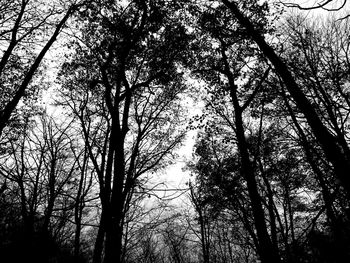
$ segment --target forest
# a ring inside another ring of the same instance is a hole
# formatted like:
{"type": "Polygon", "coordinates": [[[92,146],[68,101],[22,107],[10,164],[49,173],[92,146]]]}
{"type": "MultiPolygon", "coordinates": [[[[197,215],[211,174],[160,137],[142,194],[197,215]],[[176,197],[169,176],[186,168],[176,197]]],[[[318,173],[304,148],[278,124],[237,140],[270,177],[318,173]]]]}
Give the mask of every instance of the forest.
{"type": "Polygon", "coordinates": [[[288,1],[280,0],[0,0],[0,262],[77,263],[329,263],[350,262],[350,16],[347,0],[288,1]],[[184,183],[175,187],[168,183],[168,176],[180,180],[184,174],[188,175],[184,183]],[[170,175],[169,168],[180,165],[183,172],[170,175]],[[180,161],[184,146],[191,157],[184,161],[180,161]]]}

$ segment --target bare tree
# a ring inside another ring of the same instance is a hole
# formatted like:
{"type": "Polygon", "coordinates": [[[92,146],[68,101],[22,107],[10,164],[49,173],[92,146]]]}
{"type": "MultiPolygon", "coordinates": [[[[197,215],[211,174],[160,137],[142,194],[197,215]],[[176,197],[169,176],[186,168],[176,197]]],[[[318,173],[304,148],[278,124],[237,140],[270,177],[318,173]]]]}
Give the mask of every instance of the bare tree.
{"type": "Polygon", "coordinates": [[[77,145],[71,133],[71,123],[60,125],[44,114],[39,120],[28,122],[23,134],[19,135],[16,141],[11,141],[11,149],[6,155],[2,155],[1,174],[7,181],[10,189],[14,192],[15,196],[13,203],[17,203],[20,208],[21,219],[24,229],[23,235],[27,244],[33,249],[31,256],[40,258],[43,260],[48,257],[56,257],[52,249],[58,245],[68,245],[75,228],[75,249],[79,254],[80,235],[82,224],[83,213],[87,214],[86,207],[91,198],[90,193],[92,182],[92,173],[89,177],[89,170],[86,163],[87,157],[85,150],[85,166],[81,168],[80,163],[84,162],[83,149],[77,145]],[[41,245],[47,248],[42,254],[34,255],[41,245]],[[76,173],[79,169],[81,174],[76,173]]]}

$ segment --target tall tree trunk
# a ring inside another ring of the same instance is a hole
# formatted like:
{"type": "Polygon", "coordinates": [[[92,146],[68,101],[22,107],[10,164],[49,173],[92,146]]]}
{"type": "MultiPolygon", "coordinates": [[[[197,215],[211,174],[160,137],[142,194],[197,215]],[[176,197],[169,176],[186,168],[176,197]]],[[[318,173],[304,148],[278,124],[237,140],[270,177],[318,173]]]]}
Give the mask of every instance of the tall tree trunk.
{"type": "Polygon", "coordinates": [[[304,115],[314,134],[321,146],[328,160],[333,166],[335,174],[341,182],[347,193],[349,199],[350,197],[350,178],[349,174],[350,168],[350,162],[349,149],[347,145],[340,145],[338,139],[332,135],[325,125],[324,125],[311,104],[301,89],[296,82],[292,74],[285,63],[283,61],[276,53],[270,45],[268,45],[263,36],[254,26],[250,20],[242,13],[234,2],[227,0],[221,0],[229,9],[240,23],[246,30],[247,34],[256,42],[260,49],[273,65],[275,69],[282,79],[287,89],[304,115]]]}
{"type": "MultiPolygon", "coordinates": [[[[257,234],[259,244],[258,251],[262,263],[276,263],[281,262],[279,257],[278,252],[272,242],[268,233],[264,212],[261,201],[261,197],[258,192],[257,181],[256,183],[255,175],[252,164],[250,160],[247,144],[244,134],[244,129],[243,125],[242,116],[239,108],[236,108],[238,103],[233,103],[236,105],[235,110],[235,114],[236,134],[238,142],[238,146],[241,160],[241,169],[242,173],[246,180],[250,199],[252,207],[255,227],[257,234]]],[[[232,99],[236,102],[238,100],[232,99]]]]}
{"type": "Polygon", "coordinates": [[[244,177],[247,183],[248,192],[253,212],[254,223],[258,241],[258,246],[257,250],[262,263],[277,263],[281,262],[278,252],[271,239],[268,233],[268,229],[266,224],[264,211],[261,200],[261,197],[259,193],[254,170],[254,165],[250,159],[247,142],[245,137],[245,133],[242,116],[243,110],[239,103],[239,100],[237,96],[237,87],[234,82],[234,77],[231,71],[225,51],[224,46],[221,52],[225,68],[225,74],[228,79],[230,87],[230,94],[234,109],[235,132],[236,134],[241,164],[241,173],[244,177]]]}
{"type": "MultiPolygon", "coordinates": [[[[123,233],[124,211],[124,207],[125,201],[123,197],[123,193],[125,180],[124,148],[124,135],[118,137],[118,139],[116,143],[114,163],[114,174],[112,191],[111,202],[111,210],[110,217],[108,220],[108,227],[106,233],[105,252],[105,256],[104,263],[122,263],[122,253],[123,233]]],[[[118,133],[121,135],[119,129],[118,133]]]]}
{"type": "Polygon", "coordinates": [[[121,263],[122,261],[122,238],[123,228],[121,224],[116,221],[118,220],[112,220],[110,226],[109,231],[106,231],[105,253],[104,263],[121,263]]]}

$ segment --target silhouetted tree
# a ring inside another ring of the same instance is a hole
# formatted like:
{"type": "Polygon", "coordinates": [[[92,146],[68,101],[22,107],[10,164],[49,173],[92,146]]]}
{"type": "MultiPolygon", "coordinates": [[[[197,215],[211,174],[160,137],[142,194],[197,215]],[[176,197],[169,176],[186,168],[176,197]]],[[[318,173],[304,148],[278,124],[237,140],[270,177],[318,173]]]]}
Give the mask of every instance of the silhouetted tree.
{"type": "Polygon", "coordinates": [[[37,74],[39,67],[48,51],[54,43],[70,16],[83,4],[78,2],[69,2],[65,5],[55,1],[48,3],[45,1],[17,0],[12,2],[4,1],[0,3],[1,50],[0,71],[1,82],[0,85],[1,96],[0,105],[0,136],[8,123],[17,106],[22,98],[29,97],[38,89],[35,84],[37,74]]]}
{"type": "MultiPolygon", "coordinates": [[[[258,25],[256,25],[248,10],[233,1],[223,0],[224,5],[231,11],[233,15],[244,29],[247,35],[257,44],[261,51],[274,67],[297,106],[306,118],[307,122],[321,147],[328,161],[332,164],[335,174],[345,188],[348,196],[350,192],[350,182],[346,172],[350,169],[350,152],[348,144],[342,143],[342,137],[336,134],[334,135],[322,121],[321,117],[315,109],[309,99],[303,91],[293,75],[293,71],[288,66],[288,62],[281,57],[266,40],[258,25]]],[[[268,6],[265,2],[262,6],[268,6]]]]}
{"type": "MultiPolygon", "coordinates": [[[[85,176],[79,177],[77,173],[78,165],[83,158],[75,153],[84,149],[79,149],[70,132],[70,123],[60,126],[49,117],[43,115],[38,120],[28,121],[27,126],[23,133],[19,135],[16,141],[11,141],[11,151],[2,156],[1,174],[6,180],[14,208],[18,207],[17,229],[13,229],[18,235],[19,240],[11,240],[15,249],[26,251],[25,256],[34,260],[44,261],[59,257],[60,248],[70,251],[71,236],[74,232],[71,222],[76,223],[76,232],[81,230],[82,214],[86,204],[86,196],[90,194],[91,184],[86,167],[81,171],[85,176]],[[74,208],[80,210],[74,212],[79,213],[78,220],[71,212],[74,208]]],[[[80,236],[76,234],[76,247],[79,240],[80,236]]],[[[18,254],[19,258],[24,255],[18,254]]]]}
{"type": "Polygon", "coordinates": [[[187,41],[185,29],[168,10],[177,7],[170,3],[131,2],[126,5],[106,2],[100,5],[91,5],[87,12],[82,14],[81,20],[87,22],[83,30],[83,39],[76,41],[77,51],[73,60],[66,63],[62,70],[62,81],[67,104],[80,120],[89,154],[98,177],[102,211],[100,225],[95,246],[94,262],[101,262],[104,243],[104,262],[123,262],[122,253],[125,218],[136,187],[143,185],[140,176],[164,165],[166,159],[181,142],[183,135],[178,125],[181,121],[181,108],[179,97],[184,88],[181,73],[177,68],[181,62],[187,41]],[[76,75],[69,75],[74,70],[76,75]]]}

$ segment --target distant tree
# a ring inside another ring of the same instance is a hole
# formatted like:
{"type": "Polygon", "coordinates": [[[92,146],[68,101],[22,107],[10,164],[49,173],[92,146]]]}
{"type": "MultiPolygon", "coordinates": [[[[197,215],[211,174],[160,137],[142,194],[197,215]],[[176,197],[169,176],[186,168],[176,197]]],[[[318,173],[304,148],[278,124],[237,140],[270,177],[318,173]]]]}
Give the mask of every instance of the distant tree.
{"type": "Polygon", "coordinates": [[[191,247],[190,243],[188,239],[189,235],[189,230],[188,226],[181,222],[181,216],[171,216],[166,222],[162,232],[163,242],[164,242],[167,255],[167,261],[176,263],[191,262],[193,255],[191,252],[191,247]]]}
{"type": "Polygon", "coordinates": [[[210,249],[211,245],[210,234],[211,230],[210,217],[208,210],[207,201],[199,189],[199,187],[195,189],[190,181],[189,185],[190,189],[190,199],[193,206],[195,210],[200,231],[199,237],[201,245],[203,263],[210,263],[210,249]]]}
{"type": "MultiPolygon", "coordinates": [[[[16,141],[11,141],[11,151],[1,156],[1,175],[5,180],[8,189],[9,199],[4,199],[17,208],[17,226],[11,230],[17,232],[19,240],[11,240],[15,249],[22,249],[28,258],[35,259],[41,262],[59,256],[59,250],[70,246],[74,232],[71,222],[77,225],[75,246],[79,246],[79,242],[82,220],[82,212],[87,212],[85,207],[87,202],[86,196],[90,194],[91,184],[86,167],[81,172],[85,175],[79,177],[76,172],[83,157],[73,155],[77,151],[81,151],[75,143],[73,137],[69,134],[70,124],[61,127],[49,117],[43,115],[40,120],[28,122],[24,132],[18,136],[16,141]],[[77,219],[72,212],[73,208],[78,215],[77,219]],[[41,126],[35,127],[38,123],[41,126]]],[[[17,255],[21,257],[22,253],[17,255]]]]}

